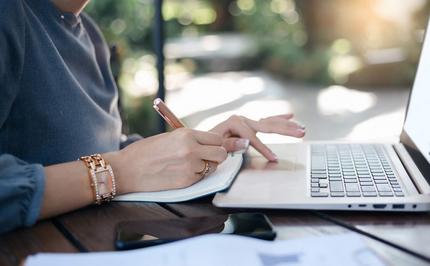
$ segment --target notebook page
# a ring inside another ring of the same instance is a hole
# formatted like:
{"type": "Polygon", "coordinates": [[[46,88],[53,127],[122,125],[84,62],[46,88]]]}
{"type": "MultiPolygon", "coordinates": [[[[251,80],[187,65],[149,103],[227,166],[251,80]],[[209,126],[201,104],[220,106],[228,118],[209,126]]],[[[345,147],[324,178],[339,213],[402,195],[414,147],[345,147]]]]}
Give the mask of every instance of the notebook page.
{"type": "Polygon", "coordinates": [[[211,174],[200,181],[191,186],[186,188],[156,192],[143,192],[131,193],[119,196],[114,199],[116,201],[133,201],[156,202],[178,202],[185,201],[208,195],[228,188],[234,179],[241,167],[243,160],[243,154],[229,154],[227,159],[223,163],[218,166],[216,171],[211,174]]]}

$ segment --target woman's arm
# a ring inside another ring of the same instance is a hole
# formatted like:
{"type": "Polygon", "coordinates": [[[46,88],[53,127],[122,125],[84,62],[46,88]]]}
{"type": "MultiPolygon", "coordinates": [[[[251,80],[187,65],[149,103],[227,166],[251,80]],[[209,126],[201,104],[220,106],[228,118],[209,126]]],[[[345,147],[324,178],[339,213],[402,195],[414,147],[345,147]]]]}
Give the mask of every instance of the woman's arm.
{"type": "MultiPolygon", "coordinates": [[[[217,164],[225,160],[228,152],[222,147],[223,140],[219,135],[208,132],[204,132],[182,128],[169,133],[161,134],[132,143],[123,150],[102,154],[103,158],[111,164],[116,180],[118,194],[142,191],[156,191],[180,188],[189,186],[200,180],[202,176],[198,174],[205,166],[204,160],[211,161],[211,171],[215,170],[217,164]]],[[[45,167],[45,191],[39,219],[43,219],[86,206],[93,202],[93,192],[90,186],[88,171],[83,162],[79,161],[64,163],[45,167]]]]}

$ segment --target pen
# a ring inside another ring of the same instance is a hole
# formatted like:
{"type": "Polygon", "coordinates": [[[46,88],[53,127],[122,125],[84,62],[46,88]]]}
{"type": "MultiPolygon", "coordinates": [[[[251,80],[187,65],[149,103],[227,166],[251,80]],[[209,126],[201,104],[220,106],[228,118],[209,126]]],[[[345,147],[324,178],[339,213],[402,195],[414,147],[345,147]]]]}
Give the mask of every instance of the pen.
{"type": "MultiPolygon", "coordinates": [[[[176,129],[181,128],[186,126],[180,121],[180,120],[167,106],[160,98],[156,98],[153,102],[153,107],[160,115],[171,127],[176,129]]],[[[208,165],[208,161],[204,160],[203,161],[207,163],[208,165]]]]}
{"type": "Polygon", "coordinates": [[[160,115],[171,127],[176,129],[178,128],[185,127],[185,126],[174,114],[160,98],[156,98],[153,102],[153,107],[160,115]]]}

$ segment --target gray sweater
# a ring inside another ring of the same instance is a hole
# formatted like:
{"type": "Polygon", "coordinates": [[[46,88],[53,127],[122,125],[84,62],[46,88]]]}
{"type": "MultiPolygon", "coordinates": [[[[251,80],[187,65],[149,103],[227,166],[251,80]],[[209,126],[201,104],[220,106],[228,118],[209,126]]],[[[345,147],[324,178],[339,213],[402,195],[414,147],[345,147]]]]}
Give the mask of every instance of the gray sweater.
{"type": "Polygon", "coordinates": [[[121,145],[121,122],[117,105],[118,98],[117,89],[111,73],[109,62],[110,57],[109,50],[100,32],[92,20],[84,14],[77,17],[70,13],[62,13],[48,0],[0,0],[0,233],[21,226],[28,226],[34,224],[39,214],[44,190],[44,166],[52,164],[75,160],[83,155],[118,150],[121,145]]]}

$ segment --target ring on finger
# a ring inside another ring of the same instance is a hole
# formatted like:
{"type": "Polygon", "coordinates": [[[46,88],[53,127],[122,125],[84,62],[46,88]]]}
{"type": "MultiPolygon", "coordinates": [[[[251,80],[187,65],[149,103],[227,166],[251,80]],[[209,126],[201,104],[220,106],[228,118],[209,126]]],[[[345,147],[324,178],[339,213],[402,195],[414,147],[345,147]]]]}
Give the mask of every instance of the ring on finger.
{"type": "Polygon", "coordinates": [[[207,160],[203,160],[203,161],[205,164],[204,169],[201,171],[196,174],[202,175],[200,176],[203,178],[210,172],[211,168],[211,167],[208,161],[207,160]]]}

